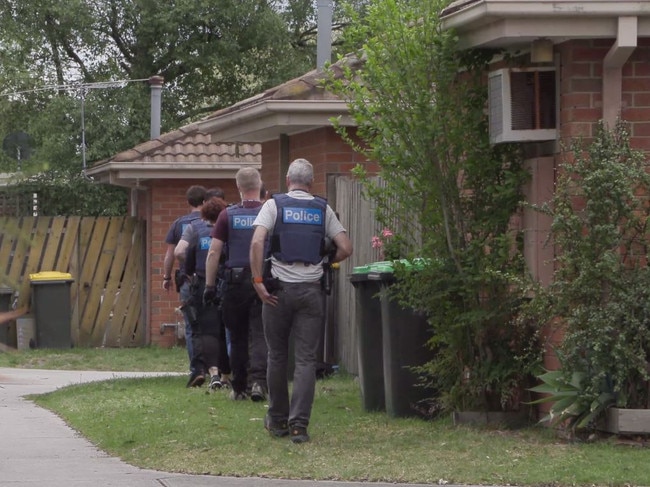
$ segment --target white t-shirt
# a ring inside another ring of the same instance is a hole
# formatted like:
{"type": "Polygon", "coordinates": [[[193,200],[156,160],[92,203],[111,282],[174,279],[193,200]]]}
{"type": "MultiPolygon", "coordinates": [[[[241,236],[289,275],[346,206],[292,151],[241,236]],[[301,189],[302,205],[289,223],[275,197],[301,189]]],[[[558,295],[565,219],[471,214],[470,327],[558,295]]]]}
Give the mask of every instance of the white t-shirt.
{"type": "MultiPolygon", "coordinates": [[[[271,256],[272,264],[272,276],[277,278],[285,282],[312,282],[317,281],[322,277],[323,269],[320,263],[315,265],[297,262],[291,264],[280,261],[271,256]]],[[[253,224],[255,226],[261,226],[267,229],[269,235],[272,234],[277,218],[277,206],[274,198],[269,198],[262,207],[253,224]]],[[[338,234],[346,231],[328,204],[326,209],[325,232],[325,236],[333,239],[338,234]]],[[[298,190],[287,192],[288,196],[298,199],[314,199],[313,195],[304,191],[298,190]]]]}

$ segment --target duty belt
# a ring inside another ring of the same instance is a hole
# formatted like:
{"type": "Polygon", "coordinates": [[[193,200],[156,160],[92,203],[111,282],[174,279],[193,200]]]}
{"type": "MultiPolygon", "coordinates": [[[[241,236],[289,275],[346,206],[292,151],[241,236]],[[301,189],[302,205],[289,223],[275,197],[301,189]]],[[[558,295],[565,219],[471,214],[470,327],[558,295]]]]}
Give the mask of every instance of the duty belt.
{"type": "Polygon", "coordinates": [[[235,268],[229,268],[225,269],[223,277],[224,281],[228,283],[241,283],[250,281],[251,277],[251,273],[250,268],[246,267],[239,267],[235,268]]]}

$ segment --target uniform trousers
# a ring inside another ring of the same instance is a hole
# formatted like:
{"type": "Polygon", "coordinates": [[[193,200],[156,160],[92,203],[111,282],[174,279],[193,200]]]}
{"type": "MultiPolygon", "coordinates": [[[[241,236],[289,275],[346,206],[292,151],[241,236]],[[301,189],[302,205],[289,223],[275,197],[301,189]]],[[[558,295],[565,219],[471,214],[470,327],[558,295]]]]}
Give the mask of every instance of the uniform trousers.
{"type": "Polygon", "coordinates": [[[273,293],[279,298],[276,306],[263,304],[263,317],[264,331],[268,347],[267,381],[269,392],[269,416],[276,423],[287,421],[290,426],[308,427],[315,393],[317,359],[323,324],[323,310],[325,296],[319,282],[288,283],[281,281],[278,290],[273,293]],[[290,335],[294,342],[294,368],[292,393],[289,399],[288,368],[290,335]]]}
{"type": "Polygon", "coordinates": [[[191,339],[193,354],[191,362],[191,369],[206,372],[211,367],[218,367],[220,374],[230,374],[231,368],[227,352],[225,330],[222,318],[222,312],[218,303],[204,305],[202,301],[204,287],[205,283],[203,279],[195,278],[190,287],[190,307],[194,309],[190,312],[187,308],[187,313],[191,323],[192,334],[191,339]]]}
{"type": "Polygon", "coordinates": [[[267,348],[262,326],[262,304],[258,297],[250,278],[237,283],[226,283],[222,302],[223,318],[226,328],[229,333],[230,363],[233,375],[231,379],[232,388],[237,393],[246,391],[254,383],[258,383],[265,391],[266,382],[267,348]]]}

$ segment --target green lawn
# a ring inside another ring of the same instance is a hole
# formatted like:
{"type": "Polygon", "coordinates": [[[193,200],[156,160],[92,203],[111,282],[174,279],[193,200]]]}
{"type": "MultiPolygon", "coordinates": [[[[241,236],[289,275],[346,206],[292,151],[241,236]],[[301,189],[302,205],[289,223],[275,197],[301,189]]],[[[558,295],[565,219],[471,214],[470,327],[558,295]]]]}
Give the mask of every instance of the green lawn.
{"type": "MultiPolygon", "coordinates": [[[[102,449],[134,465],[162,470],[202,474],[280,478],[400,482],[548,486],[631,486],[648,485],[650,481],[650,452],[639,442],[625,442],[615,437],[603,437],[589,443],[563,441],[550,428],[536,427],[513,431],[495,427],[455,427],[447,417],[434,421],[389,418],[385,413],[370,413],[362,410],[358,385],[354,377],[340,374],[318,382],[310,432],[312,442],[296,446],[287,439],[273,439],[263,430],[264,403],[230,401],[225,390],[208,395],[205,389],[185,389],[185,375],[161,378],[120,379],[74,386],[32,398],[38,404],[54,411],[102,449]]],[[[183,349],[164,350],[151,349],[49,352],[35,351],[0,355],[0,366],[60,368],[116,370],[163,370],[158,365],[166,364],[171,372],[184,372],[187,360],[183,349]]]]}

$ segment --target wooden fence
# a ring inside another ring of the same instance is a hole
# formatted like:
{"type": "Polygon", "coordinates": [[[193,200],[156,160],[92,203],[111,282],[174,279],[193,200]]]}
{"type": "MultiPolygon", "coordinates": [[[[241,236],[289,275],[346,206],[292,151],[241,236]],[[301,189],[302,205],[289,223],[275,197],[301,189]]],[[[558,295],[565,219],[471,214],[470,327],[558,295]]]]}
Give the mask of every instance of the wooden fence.
{"type": "MultiPolygon", "coordinates": [[[[331,300],[332,306],[328,327],[333,330],[327,338],[335,343],[331,348],[336,347],[337,363],[350,373],[358,374],[357,334],[355,294],[355,290],[350,281],[353,268],[379,260],[379,251],[372,248],[372,236],[378,234],[381,230],[374,217],[374,209],[372,203],[364,198],[361,184],[350,177],[338,176],[328,185],[336,192],[328,195],[328,199],[335,208],[343,225],[346,229],[353,245],[353,253],[352,257],[342,262],[336,277],[333,296],[331,300]]],[[[381,322],[375,325],[381,328],[381,322]]]]}
{"type": "MultiPolygon", "coordinates": [[[[71,337],[74,346],[93,347],[141,346],[146,343],[144,311],[144,282],[145,268],[144,247],[145,223],[131,217],[28,217],[16,218],[0,217],[0,286],[14,289],[17,293],[16,306],[30,306],[31,294],[30,274],[49,271],[71,274],[73,281],[70,288],[71,308],[71,337]]],[[[38,328],[38,321],[48,318],[34,317],[38,328]]]]}

